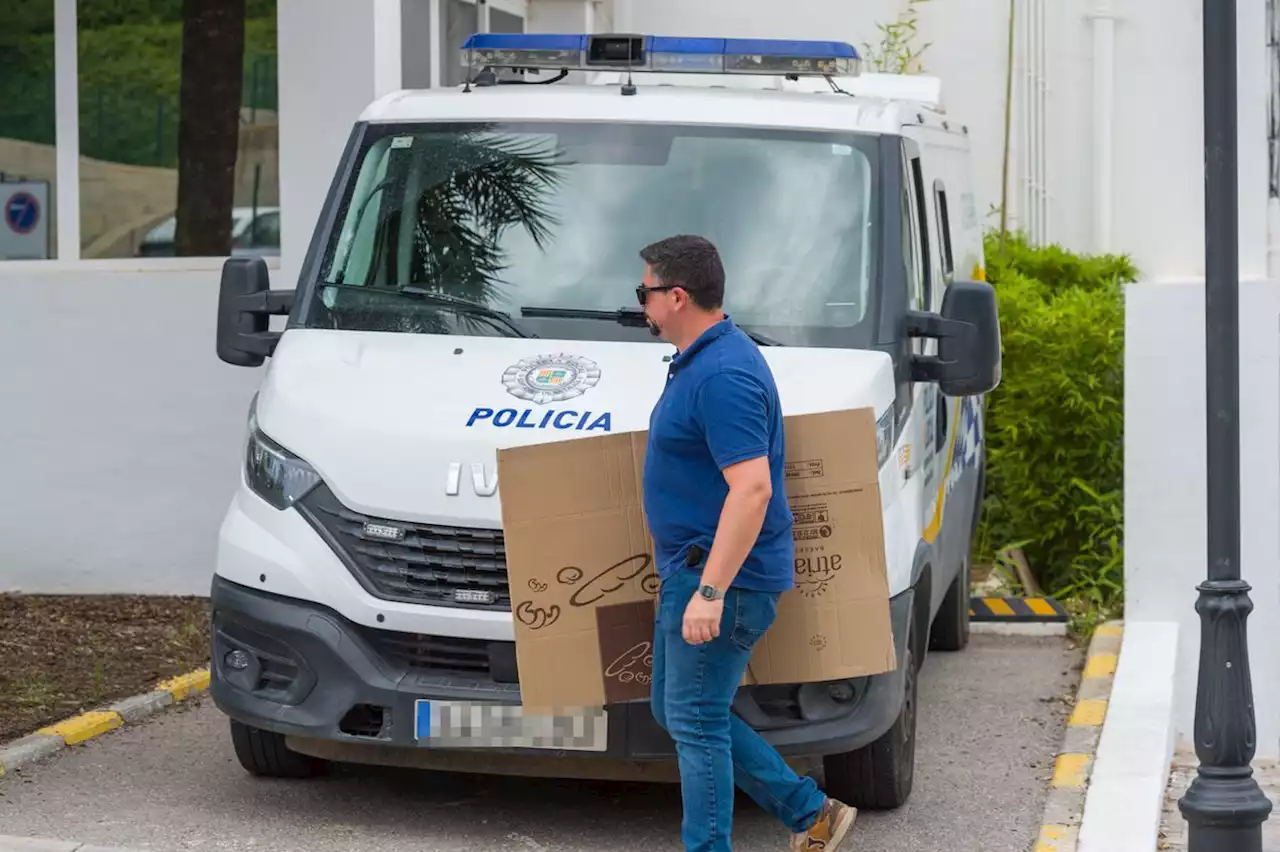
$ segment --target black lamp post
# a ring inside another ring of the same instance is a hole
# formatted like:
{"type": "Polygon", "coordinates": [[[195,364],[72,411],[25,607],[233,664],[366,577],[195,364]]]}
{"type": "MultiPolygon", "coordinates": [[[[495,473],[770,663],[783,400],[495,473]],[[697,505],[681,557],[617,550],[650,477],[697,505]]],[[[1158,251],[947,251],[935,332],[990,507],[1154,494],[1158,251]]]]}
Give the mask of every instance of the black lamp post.
{"type": "Polygon", "coordinates": [[[1199,586],[1196,610],[1202,621],[1194,731],[1199,770],[1178,806],[1188,823],[1189,852],[1261,852],[1261,829],[1272,807],[1254,778],[1251,767],[1256,745],[1256,728],[1247,644],[1247,621],[1252,605],[1240,568],[1239,331],[1238,283],[1239,271],[1237,151],[1237,17],[1235,0],[1203,0],[1206,286],[1207,515],[1208,580],[1199,586]]]}

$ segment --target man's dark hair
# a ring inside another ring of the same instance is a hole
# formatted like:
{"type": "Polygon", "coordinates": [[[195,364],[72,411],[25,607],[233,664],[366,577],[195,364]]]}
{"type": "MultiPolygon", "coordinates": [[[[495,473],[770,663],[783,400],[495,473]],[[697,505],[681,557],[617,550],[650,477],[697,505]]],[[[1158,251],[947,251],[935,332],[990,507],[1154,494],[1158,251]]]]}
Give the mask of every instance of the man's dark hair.
{"type": "Polygon", "coordinates": [[[676,235],[654,243],[641,250],[640,256],[653,270],[663,284],[678,285],[688,292],[693,303],[706,310],[715,310],[723,305],[725,274],[718,251],[712,243],[703,237],[692,235],[676,235]]]}

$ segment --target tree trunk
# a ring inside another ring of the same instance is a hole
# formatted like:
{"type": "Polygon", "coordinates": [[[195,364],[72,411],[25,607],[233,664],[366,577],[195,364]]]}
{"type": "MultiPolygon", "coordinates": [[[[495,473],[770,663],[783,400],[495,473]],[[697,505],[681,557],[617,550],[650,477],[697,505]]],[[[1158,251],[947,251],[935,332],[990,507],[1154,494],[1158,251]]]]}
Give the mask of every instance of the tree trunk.
{"type": "Polygon", "coordinates": [[[179,164],[175,253],[180,256],[225,256],[230,254],[235,167],[238,147],[243,78],[245,0],[184,0],[181,66],[178,154],[179,164]]]}

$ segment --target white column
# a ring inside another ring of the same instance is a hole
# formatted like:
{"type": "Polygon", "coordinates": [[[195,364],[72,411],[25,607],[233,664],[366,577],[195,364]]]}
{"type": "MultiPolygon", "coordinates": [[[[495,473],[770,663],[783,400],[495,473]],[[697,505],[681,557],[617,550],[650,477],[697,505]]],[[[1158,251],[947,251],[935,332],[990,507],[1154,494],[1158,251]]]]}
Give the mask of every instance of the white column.
{"type": "Polygon", "coordinates": [[[434,88],[442,85],[444,80],[443,65],[443,59],[445,48],[443,0],[429,0],[432,25],[431,30],[431,50],[430,87],[434,88]]]}
{"type": "Polygon", "coordinates": [[[80,232],[79,123],[78,95],[77,0],[55,0],[55,89],[56,157],[57,259],[62,260],[78,260],[80,256],[80,232]]]}
{"type": "Polygon", "coordinates": [[[396,0],[278,0],[280,132],[280,180],[282,239],[280,270],[275,287],[294,286],[331,181],[356,118],[371,101],[401,86],[400,3],[396,0]]]}

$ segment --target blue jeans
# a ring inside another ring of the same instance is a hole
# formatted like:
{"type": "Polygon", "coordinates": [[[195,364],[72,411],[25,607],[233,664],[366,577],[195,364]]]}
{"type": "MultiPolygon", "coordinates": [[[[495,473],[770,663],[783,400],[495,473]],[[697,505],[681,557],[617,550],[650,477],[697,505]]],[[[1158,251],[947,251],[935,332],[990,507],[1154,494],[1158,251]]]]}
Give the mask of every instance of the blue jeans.
{"type": "Polygon", "coordinates": [[[675,740],[681,780],[683,808],[682,837],[686,852],[729,852],[735,784],[795,833],[806,831],[815,821],[825,798],[812,778],[799,776],[758,733],[729,710],[754,646],[776,618],[778,594],[732,589],[726,593],[719,636],[702,645],[690,645],[683,640],[682,626],[685,609],[700,581],[700,570],[683,569],[663,582],[659,593],[653,650],[652,709],[655,719],[675,740]]]}

